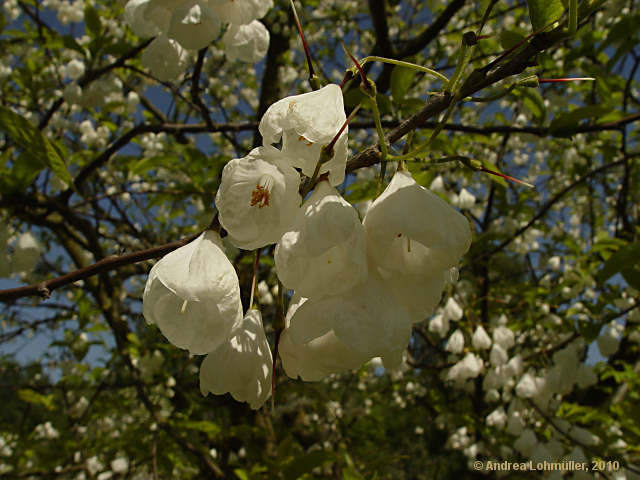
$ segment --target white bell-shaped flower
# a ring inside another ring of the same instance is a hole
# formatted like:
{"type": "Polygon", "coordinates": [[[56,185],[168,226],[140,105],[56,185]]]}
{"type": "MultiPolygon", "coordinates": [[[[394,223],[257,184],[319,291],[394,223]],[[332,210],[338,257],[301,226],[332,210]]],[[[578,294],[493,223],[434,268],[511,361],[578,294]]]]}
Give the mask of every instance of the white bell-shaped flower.
{"type": "Polygon", "coordinates": [[[516,395],[522,398],[531,398],[535,396],[539,393],[539,386],[537,382],[535,377],[529,373],[525,373],[521,378],[515,387],[516,395]]]}
{"type": "Polygon", "coordinates": [[[365,279],[367,272],[367,262],[364,229],[354,208],[340,196],[337,190],[323,180],[316,187],[313,193],[305,202],[287,232],[283,234],[276,248],[274,255],[278,277],[284,285],[304,297],[317,298],[346,291],[365,279]]]}
{"type": "Polygon", "coordinates": [[[443,200],[415,182],[408,171],[397,171],[385,190],[373,203],[368,210],[363,222],[367,235],[367,248],[370,261],[377,266],[378,272],[411,315],[414,321],[420,321],[430,314],[438,302],[445,283],[445,273],[452,267],[456,266],[460,258],[468,250],[471,240],[471,231],[467,220],[443,200]]]}
{"type": "Polygon", "coordinates": [[[214,12],[208,7],[208,3],[204,0],[190,0],[185,2],[173,11],[170,24],[169,32],[169,36],[174,39],[184,48],[188,50],[198,50],[207,46],[217,37],[220,31],[220,21],[214,12]]]}
{"type": "Polygon", "coordinates": [[[260,310],[252,309],[247,312],[240,327],[236,328],[229,341],[222,343],[218,348],[207,355],[201,365],[200,370],[200,390],[204,396],[210,392],[217,395],[229,392],[237,401],[248,402],[252,409],[256,409],[263,405],[271,394],[272,364],[272,354],[264,331],[260,310]]]}
{"type": "Polygon", "coordinates": [[[515,336],[512,330],[505,326],[500,326],[495,328],[493,332],[493,339],[494,343],[499,345],[506,350],[514,346],[515,344],[515,336]]]}
{"type": "Polygon", "coordinates": [[[226,56],[230,61],[239,60],[246,62],[254,63],[260,61],[266,54],[269,46],[270,36],[269,31],[259,20],[255,20],[250,23],[245,25],[230,25],[222,39],[226,56]]]}
{"type": "Polygon", "coordinates": [[[156,324],[165,337],[177,347],[187,349],[193,354],[205,354],[213,350],[228,339],[233,327],[242,322],[242,311],[238,278],[234,268],[224,253],[221,238],[217,232],[207,231],[188,244],[168,254],[155,264],[151,270],[145,288],[143,298],[143,314],[148,323],[156,324]]]}
{"type": "Polygon", "coordinates": [[[172,81],[179,77],[185,70],[187,57],[185,50],[174,40],[164,35],[160,35],[154,39],[150,45],[146,48],[141,57],[141,61],[143,65],[150,70],[153,75],[162,81],[172,81]]]}
{"type": "Polygon", "coordinates": [[[309,299],[300,306],[292,317],[289,333],[294,344],[306,344],[332,330],[338,339],[348,347],[364,357],[372,358],[378,356],[382,357],[386,367],[395,368],[394,362],[402,359],[402,353],[407,346],[411,332],[411,322],[409,316],[397,302],[378,276],[370,274],[364,281],[342,294],[315,299],[309,299]]]}
{"type": "Polygon", "coordinates": [[[222,21],[237,25],[243,25],[248,24],[254,20],[262,18],[273,5],[273,0],[208,0],[211,7],[222,21]]]}
{"type": "Polygon", "coordinates": [[[327,326],[324,327],[325,331],[306,343],[296,343],[291,339],[290,327],[293,321],[298,329],[307,330],[312,329],[318,326],[310,323],[315,320],[312,316],[306,315],[294,316],[299,306],[308,300],[296,294],[292,299],[285,321],[286,327],[281,334],[278,349],[282,364],[286,374],[293,379],[300,378],[305,381],[317,381],[321,380],[329,375],[359,368],[369,359],[368,355],[363,355],[350,348],[336,336],[335,332],[327,326]]]}
{"type": "MultiPolygon", "coordinates": [[[[330,143],[346,121],[342,92],[337,84],[329,84],[319,90],[282,99],[270,106],[262,117],[259,127],[265,145],[272,145],[282,141],[282,152],[289,158],[292,165],[301,169],[306,176],[311,177],[320,158],[322,147],[330,143]]],[[[341,184],[344,179],[347,155],[347,128],[345,128],[335,145],[333,157],[321,166],[319,173],[329,172],[329,181],[333,186],[341,184]]]]}
{"type": "Polygon", "coordinates": [[[448,370],[446,377],[449,380],[462,383],[471,378],[477,377],[481,372],[483,368],[483,361],[479,357],[472,353],[467,353],[464,358],[448,370]]]}
{"type": "Polygon", "coordinates": [[[472,337],[472,344],[474,348],[479,349],[486,349],[490,348],[491,344],[491,339],[484,328],[480,324],[476,329],[472,337]]]}
{"type": "Polygon", "coordinates": [[[442,313],[437,313],[439,314],[434,315],[429,322],[428,330],[431,332],[436,333],[441,337],[444,337],[450,329],[449,320],[445,317],[444,317],[442,313]]]}
{"type": "Polygon", "coordinates": [[[508,355],[506,351],[502,346],[496,343],[492,347],[490,353],[490,361],[492,365],[496,366],[500,366],[506,364],[508,360],[508,355]]]}
{"type": "Polygon", "coordinates": [[[461,330],[457,329],[450,337],[445,347],[446,351],[456,354],[462,353],[464,346],[464,336],[461,330]]]}
{"type": "Polygon", "coordinates": [[[597,343],[600,353],[604,356],[610,356],[616,353],[619,347],[621,333],[623,332],[624,328],[621,324],[614,321],[607,324],[601,335],[597,338],[597,343]]]}
{"type": "Polygon", "coordinates": [[[42,254],[42,248],[35,236],[30,232],[27,232],[20,234],[14,248],[14,252],[11,261],[11,270],[15,273],[23,272],[27,273],[31,273],[42,254]]]}
{"type": "Polygon", "coordinates": [[[299,174],[283,159],[280,151],[270,146],[255,148],[244,158],[231,160],[224,167],[220,186],[216,196],[216,206],[218,210],[220,222],[229,234],[230,241],[238,248],[250,250],[276,243],[290,224],[299,208],[300,196],[298,192],[300,180],[299,174]]]}
{"type": "Polygon", "coordinates": [[[131,0],[125,5],[124,12],[125,21],[133,31],[137,35],[141,37],[149,37],[166,34],[168,30],[171,17],[171,10],[153,0],[131,0]]]}
{"type": "Polygon", "coordinates": [[[464,314],[463,310],[453,297],[450,297],[447,301],[443,310],[444,316],[449,320],[453,321],[457,321],[461,320],[464,314]]]}

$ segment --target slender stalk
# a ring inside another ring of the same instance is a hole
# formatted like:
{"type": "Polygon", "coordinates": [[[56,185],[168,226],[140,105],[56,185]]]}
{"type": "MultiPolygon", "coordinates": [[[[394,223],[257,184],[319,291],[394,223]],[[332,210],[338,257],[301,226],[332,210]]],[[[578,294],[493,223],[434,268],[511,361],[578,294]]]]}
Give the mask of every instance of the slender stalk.
{"type": "Polygon", "coordinates": [[[253,272],[253,276],[252,278],[250,294],[249,309],[254,308],[254,297],[255,289],[257,282],[259,262],[260,257],[262,248],[258,248],[256,251],[253,272]]]}
{"type": "Polygon", "coordinates": [[[569,33],[572,34],[577,31],[578,9],[577,0],[569,0],[569,8],[568,27],[569,33]]]}
{"type": "Polygon", "coordinates": [[[369,62],[376,61],[395,65],[419,71],[425,73],[441,80],[445,83],[449,83],[449,79],[444,75],[432,69],[423,66],[408,62],[399,60],[376,56],[367,56],[359,61],[359,64],[362,66],[369,62]]]}

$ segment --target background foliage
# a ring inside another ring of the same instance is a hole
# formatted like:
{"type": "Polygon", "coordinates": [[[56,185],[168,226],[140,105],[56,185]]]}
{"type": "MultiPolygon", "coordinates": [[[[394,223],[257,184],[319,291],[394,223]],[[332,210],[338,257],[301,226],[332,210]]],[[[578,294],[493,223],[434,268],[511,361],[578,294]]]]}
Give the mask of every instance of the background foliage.
{"type": "MultiPolygon", "coordinates": [[[[512,52],[500,55],[564,11],[563,2],[432,0],[304,1],[298,8],[316,64],[325,82],[339,83],[350,66],[339,45],[342,40],[359,59],[370,54],[413,61],[451,76],[458,62],[463,33],[477,30],[486,11],[491,12],[461,80],[461,100],[423,158],[409,165],[417,181],[436,190],[464,212],[474,227],[473,246],[462,262],[459,282],[444,293],[443,306],[451,296],[463,309],[464,317],[445,332],[428,319],[415,327],[404,368],[390,373],[374,362],[357,371],[316,383],[293,382],[278,369],[274,411],[254,411],[226,396],[200,396],[197,372],[201,360],[171,346],[141,315],[141,294],[151,262],[209,224],[216,211],[213,202],[224,163],[247,153],[259,140],[256,123],[269,105],[283,96],[308,91],[304,59],[287,1],[279,1],[263,20],[272,35],[267,58],[255,66],[227,61],[216,44],[192,56],[192,66],[179,83],[158,82],[141,68],[139,57],[150,41],[135,37],[122,21],[123,1],[5,0],[0,11],[0,216],[7,229],[8,260],[17,255],[17,237],[30,231],[41,245],[36,266],[1,281],[2,289],[32,284],[26,295],[3,292],[0,340],[0,478],[348,478],[449,478],[485,476],[472,470],[473,459],[526,461],[542,453],[513,448],[519,434],[486,418],[501,405],[509,418],[520,418],[553,458],[618,461],[621,471],[592,472],[581,478],[634,478],[640,473],[639,244],[640,147],[638,143],[640,3],[635,0],[581,1],[578,33],[567,35],[565,17],[512,52]],[[516,378],[488,394],[489,352],[474,349],[470,336],[480,324],[489,331],[504,324],[516,334],[509,357],[522,356],[525,371],[546,379],[550,402],[543,407],[514,393],[516,378]],[[465,349],[483,357],[486,370],[477,378],[460,384],[446,380],[451,367],[463,357],[445,351],[446,340],[457,327],[465,334],[465,349]],[[588,385],[565,388],[573,379],[570,371],[551,386],[554,367],[569,344],[597,376],[588,385]],[[464,167],[460,162],[436,163],[450,156],[465,156],[535,185],[532,190],[464,167]],[[504,90],[534,73],[541,78],[592,76],[595,82],[542,84],[504,90]],[[68,65],[74,58],[86,66],[77,83],[84,91],[81,101],[70,103],[68,65]],[[79,276],[46,285],[52,296],[43,300],[43,282],[86,267],[79,276]],[[461,202],[462,188],[473,194],[475,203],[461,202]],[[600,354],[606,341],[618,348],[600,354]]],[[[453,98],[439,93],[442,83],[415,71],[370,62],[365,68],[376,84],[385,127],[397,153],[403,149],[402,134],[412,130],[414,143],[427,139],[453,98]]],[[[351,174],[342,189],[347,200],[364,205],[376,195],[376,135],[371,110],[364,106],[350,125],[351,174]]],[[[246,306],[252,271],[252,255],[228,247],[237,269],[246,306]]],[[[258,275],[272,288],[276,283],[271,250],[262,256],[258,275]]],[[[270,340],[275,309],[263,292],[262,310],[270,340]]],[[[362,99],[356,85],[348,84],[344,102],[351,109],[362,99]]],[[[521,478],[545,476],[528,471],[521,478]]]]}

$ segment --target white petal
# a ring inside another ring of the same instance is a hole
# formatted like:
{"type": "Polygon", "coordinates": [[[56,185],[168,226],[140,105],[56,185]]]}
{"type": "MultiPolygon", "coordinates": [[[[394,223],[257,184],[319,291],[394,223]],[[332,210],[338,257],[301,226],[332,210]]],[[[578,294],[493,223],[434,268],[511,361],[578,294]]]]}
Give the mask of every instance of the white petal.
{"type": "Polygon", "coordinates": [[[18,238],[13,255],[11,259],[12,271],[15,272],[24,272],[31,273],[42,253],[42,248],[31,232],[24,232],[18,238]]]}
{"type": "Polygon", "coordinates": [[[320,334],[333,329],[337,337],[348,347],[369,358],[388,355],[407,347],[411,331],[411,322],[409,316],[384,287],[379,277],[370,274],[365,281],[350,290],[338,295],[309,300],[300,306],[295,315],[311,317],[303,323],[309,328],[302,331],[291,329],[293,343],[306,343],[320,334]]]}
{"type": "Polygon", "coordinates": [[[417,273],[426,269],[432,270],[436,269],[443,270],[456,266],[459,259],[469,248],[471,241],[471,232],[468,220],[438,196],[416,183],[408,171],[398,171],[382,194],[373,203],[367,212],[363,223],[367,231],[368,247],[371,256],[378,265],[385,269],[406,272],[417,273]]]}
{"type": "Polygon", "coordinates": [[[220,31],[220,21],[212,10],[207,6],[206,2],[199,0],[192,0],[186,2],[179,7],[175,9],[172,15],[169,32],[169,36],[173,38],[184,48],[188,50],[198,50],[207,46],[217,37],[220,31]]]}
{"type": "Polygon", "coordinates": [[[222,179],[216,198],[216,204],[219,214],[220,223],[228,231],[231,242],[239,248],[250,250],[277,242],[292,221],[299,207],[300,197],[298,192],[300,179],[299,175],[282,157],[281,153],[271,146],[255,148],[245,158],[232,160],[223,168],[222,179]],[[258,202],[253,201],[260,192],[258,186],[261,181],[269,186],[269,192],[258,202]]]}
{"type": "Polygon", "coordinates": [[[141,60],[143,65],[150,70],[153,75],[162,81],[173,81],[183,73],[186,67],[186,53],[176,41],[163,35],[155,38],[151,44],[147,47],[142,55],[141,60]]]}
{"type": "Polygon", "coordinates": [[[260,61],[266,54],[268,49],[270,38],[269,32],[265,26],[256,19],[250,23],[245,25],[230,25],[222,39],[226,56],[232,61],[237,59],[246,62],[254,63],[260,61]]]}
{"type": "MultiPolygon", "coordinates": [[[[322,147],[330,143],[346,121],[341,88],[335,84],[330,84],[319,90],[282,99],[270,106],[262,118],[259,127],[265,145],[275,144],[282,140],[282,152],[287,156],[294,167],[300,168],[305,175],[311,177],[320,158],[322,147]]],[[[330,161],[322,165],[320,173],[329,172],[329,179],[332,186],[343,182],[347,155],[347,127],[345,129],[334,146],[334,155],[330,161]]]]}
{"type": "Polygon", "coordinates": [[[302,296],[314,298],[337,294],[353,287],[367,276],[367,268],[365,234],[355,209],[341,197],[339,193],[324,180],[317,187],[301,208],[289,231],[283,235],[275,249],[275,259],[278,276],[286,287],[293,289],[302,296]]]}
{"type": "Polygon", "coordinates": [[[356,352],[344,344],[335,334],[334,330],[326,328],[322,331],[318,331],[317,325],[313,324],[313,317],[302,314],[297,316],[295,314],[299,306],[308,299],[299,297],[296,293],[288,310],[286,322],[287,326],[280,337],[279,354],[286,373],[290,378],[300,378],[306,381],[319,381],[331,374],[358,368],[366,362],[369,358],[356,352]],[[292,330],[298,330],[301,337],[309,336],[310,340],[303,343],[295,343],[292,338],[292,330]],[[315,331],[309,335],[310,330],[315,331]]]}
{"type": "Polygon", "coordinates": [[[210,5],[222,21],[237,25],[242,25],[247,24],[256,19],[262,18],[273,5],[273,0],[209,0],[210,5]]]}
{"type": "Polygon", "coordinates": [[[271,351],[264,332],[260,311],[252,309],[247,312],[241,325],[229,341],[224,343],[207,355],[200,368],[200,388],[203,396],[210,392],[214,394],[223,394],[228,392],[238,401],[248,402],[253,410],[263,405],[271,394],[272,362],[271,351]]]}
{"type": "Polygon", "coordinates": [[[177,347],[187,349],[193,354],[204,354],[214,349],[229,337],[230,332],[242,319],[239,284],[235,270],[221,249],[221,241],[217,233],[208,231],[189,244],[174,251],[164,257],[153,266],[147,281],[143,297],[143,313],[147,322],[156,324],[166,338],[177,347]]]}
{"type": "Polygon", "coordinates": [[[472,338],[472,344],[474,348],[479,349],[488,349],[491,345],[491,340],[486,331],[482,326],[478,326],[475,331],[472,338]]]}

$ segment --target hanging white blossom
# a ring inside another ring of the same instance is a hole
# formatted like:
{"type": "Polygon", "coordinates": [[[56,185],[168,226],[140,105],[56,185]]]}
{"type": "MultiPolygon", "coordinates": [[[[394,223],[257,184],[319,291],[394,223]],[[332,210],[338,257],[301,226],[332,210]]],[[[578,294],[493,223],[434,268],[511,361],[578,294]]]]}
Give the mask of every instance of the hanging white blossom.
{"type": "Polygon", "coordinates": [[[254,20],[262,18],[273,5],[273,0],[209,0],[209,5],[216,13],[222,21],[238,25],[248,24],[254,20]]]}
{"type": "Polygon", "coordinates": [[[439,301],[445,282],[445,272],[456,266],[461,256],[468,250],[471,240],[469,221],[443,200],[415,182],[408,171],[398,171],[382,194],[371,205],[363,221],[367,234],[367,249],[370,260],[391,290],[410,314],[413,321],[420,321],[429,316],[439,301]]]}
{"type": "MultiPolygon", "coordinates": [[[[342,92],[337,84],[329,84],[319,90],[282,99],[270,106],[262,117],[259,127],[265,145],[272,145],[282,141],[282,153],[286,155],[293,166],[301,169],[304,175],[311,177],[320,158],[322,147],[329,144],[346,121],[342,92]]],[[[347,127],[335,143],[333,158],[321,166],[319,173],[329,172],[329,181],[333,186],[341,184],[344,179],[347,155],[347,127]]]]}
{"type": "Polygon", "coordinates": [[[143,53],[141,59],[143,65],[150,70],[152,74],[162,81],[172,81],[178,78],[184,71],[186,67],[186,52],[175,40],[171,39],[164,35],[161,35],[156,37],[143,53]]]}
{"type": "Polygon", "coordinates": [[[229,341],[223,343],[216,349],[206,356],[200,368],[200,388],[203,396],[210,392],[217,395],[229,392],[237,401],[248,402],[252,409],[257,409],[268,399],[271,393],[272,364],[272,354],[265,335],[260,310],[250,309],[245,316],[240,326],[235,329],[229,341]]]}
{"type": "Polygon", "coordinates": [[[225,54],[230,61],[239,60],[246,62],[254,63],[260,61],[266,54],[269,46],[270,36],[269,31],[259,20],[255,20],[250,23],[245,25],[230,25],[222,38],[225,54]]]}
{"type": "Polygon", "coordinates": [[[236,247],[249,250],[276,243],[290,224],[299,208],[300,198],[298,191],[300,179],[299,175],[282,157],[281,153],[272,146],[255,148],[244,158],[232,160],[226,164],[223,170],[221,183],[216,196],[216,206],[218,210],[220,223],[228,231],[230,240],[236,247]]]}
{"type": "Polygon", "coordinates": [[[184,48],[188,50],[198,50],[207,46],[219,35],[220,29],[220,20],[212,10],[208,7],[208,3],[203,0],[188,0],[177,7],[172,13],[168,35],[179,43],[184,48]]]}
{"type": "Polygon", "coordinates": [[[154,265],[149,274],[143,296],[143,314],[148,323],[156,324],[165,337],[177,347],[187,349],[193,354],[205,354],[213,350],[228,339],[232,329],[242,321],[242,310],[238,278],[234,269],[223,251],[222,242],[218,233],[213,231],[207,231],[188,244],[166,255],[154,265]]]}
{"type": "Polygon", "coordinates": [[[328,329],[306,343],[296,343],[292,340],[290,330],[292,321],[296,324],[295,328],[306,330],[315,328],[315,325],[306,325],[310,322],[314,322],[315,318],[309,315],[303,315],[295,316],[298,307],[308,300],[296,294],[292,299],[286,318],[286,326],[281,335],[278,350],[286,374],[291,378],[300,378],[306,381],[319,381],[331,374],[338,373],[360,367],[370,358],[366,355],[361,354],[350,348],[337,337],[333,329],[328,329]]]}
{"type": "Polygon", "coordinates": [[[327,181],[318,183],[313,193],[305,202],[287,232],[283,234],[276,248],[274,255],[278,277],[285,286],[294,290],[301,296],[312,298],[334,295],[349,289],[365,279],[367,272],[365,233],[356,211],[327,181]]]}

